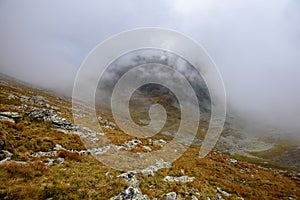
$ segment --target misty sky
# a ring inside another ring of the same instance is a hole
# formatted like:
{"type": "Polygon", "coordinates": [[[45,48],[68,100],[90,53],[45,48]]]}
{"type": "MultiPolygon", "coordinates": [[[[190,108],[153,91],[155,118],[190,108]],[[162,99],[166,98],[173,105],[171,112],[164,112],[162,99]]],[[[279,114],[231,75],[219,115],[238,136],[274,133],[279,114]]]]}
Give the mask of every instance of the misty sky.
{"type": "Polygon", "coordinates": [[[173,29],[183,33],[193,38],[204,46],[219,68],[225,84],[230,112],[238,111],[245,118],[250,117],[248,123],[255,126],[257,122],[263,122],[269,124],[288,132],[295,131],[300,135],[300,78],[300,3],[296,0],[243,0],[239,1],[233,0],[189,0],[106,0],[90,1],[68,0],[26,1],[0,0],[0,66],[1,72],[37,85],[62,92],[71,91],[73,81],[80,64],[94,46],[113,34],[133,28],[154,26],[173,29]]]}

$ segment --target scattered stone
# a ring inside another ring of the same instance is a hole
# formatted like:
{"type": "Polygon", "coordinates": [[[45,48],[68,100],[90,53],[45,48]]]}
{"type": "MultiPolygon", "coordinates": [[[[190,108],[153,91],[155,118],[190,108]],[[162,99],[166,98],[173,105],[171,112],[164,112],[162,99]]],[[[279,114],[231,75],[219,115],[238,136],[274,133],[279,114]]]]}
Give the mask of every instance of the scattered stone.
{"type": "Polygon", "coordinates": [[[75,150],[68,150],[61,146],[62,145],[56,144],[54,148],[51,150],[47,152],[36,152],[32,154],[31,155],[31,156],[36,157],[47,157],[49,162],[49,158],[53,158],[57,156],[57,153],[59,150],[63,150],[75,153],[78,153],[80,155],[85,155],[90,154],[90,151],[88,150],[83,150],[79,151],[75,150]]]}
{"type": "Polygon", "coordinates": [[[4,154],[6,157],[10,157],[14,155],[10,152],[6,150],[2,150],[1,149],[0,154],[4,154]]]}
{"type": "Polygon", "coordinates": [[[46,97],[40,96],[34,96],[32,97],[27,100],[28,102],[43,106],[46,104],[41,101],[45,101],[48,102],[48,99],[46,97]]]}
{"type": "Polygon", "coordinates": [[[60,128],[66,129],[69,130],[76,130],[74,131],[78,130],[78,126],[75,125],[68,121],[64,118],[58,117],[57,115],[53,115],[51,118],[52,123],[55,127],[60,128]]]}
{"type": "Polygon", "coordinates": [[[226,200],[218,193],[217,193],[214,199],[215,200],[226,200]]]}
{"type": "Polygon", "coordinates": [[[232,196],[227,192],[225,191],[218,187],[217,186],[216,192],[226,197],[232,196]]]}
{"type": "Polygon", "coordinates": [[[0,80],[0,85],[4,86],[8,86],[9,85],[6,81],[0,80]]]}
{"type": "Polygon", "coordinates": [[[154,172],[158,171],[158,168],[155,166],[150,166],[145,169],[141,170],[141,172],[143,175],[144,176],[154,176],[154,172]]]}
{"type": "Polygon", "coordinates": [[[89,140],[93,143],[97,143],[95,142],[99,141],[99,138],[91,138],[91,140],[89,140]]]}
{"type": "Polygon", "coordinates": [[[20,95],[20,100],[24,102],[27,102],[30,98],[30,97],[22,95],[21,97],[20,95]]]}
{"type": "Polygon", "coordinates": [[[112,123],[114,122],[109,122],[108,120],[104,119],[100,116],[99,115],[98,120],[103,127],[109,129],[115,129],[116,128],[116,124],[112,123]]]}
{"type": "Polygon", "coordinates": [[[3,116],[0,115],[0,122],[5,122],[5,121],[13,123],[15,123],[15,120],[7,117],[3,116]]]}
{"type": "Polygon", "coordinates": [[[108,122],[108,126],[109,126],[114,129],[116,126],[117,125],[112,122],[108,122]]]}
{"type": "Polygon", "coordinates": [[[236,164],[238,161],[235,159],[229,158],[225,160],[230,164],[236,164]]]}
{"type": "Polygon", "coordinates": [[[59,157],[55,159],[54,162],[54,163],[61,164],[63,163],[65,159],[60,157],[59,157]]]}
{"type": "Polygon", "coordinates": [[[137,139],[133,139],[133,140],[127,142],[123,145],[127,151],[128,150],[135,148],[138,144],[143,143],[141,141],[137,139]]]}
{"type": "Polygon", "coordinates": [[[75,125],[68,121],[64,118],[62,118],[53,113],[53,111],[48,109],[41,109],[33,108],[31,107],[29,112],[26,112],[26,115],[27,114],[34,119],[43,119],[44,121],[48,121],[52,122],[53,126],[56,128],[60,128],[66,130],[78,131],[78,126],[75,125]]]}
{"type": "Polygon", "coordinates": [[[140,171],[144,176],[154,176],[154,172],[158,171],[159,169],[166,168],[170,168],[171,166],[172,165],[168,162],[163,161],[163,159],[159,159],[161,160],[156,160],[156,164],[155,165],[151,165],[147,167],[147,168],[140,171]]]}
{"type": "Polygon", "coordinates": [[[80,156],[81,155],[90,155],[90,152],[86,150],[82,150],[78,152],[80,156]]]}
{"type": "Polygon", "coordinates": [[[47,152],[36,152],[31,155],[31,156],[36,157],[40,157],[38,158],[43,157],[55,157],[57,152],[55,151],[49,151],[47,152]]]}
{"type": "Polygon", "coordinates": [[[7,97],[9,100],[18,98],[18,97],[12,94],[8,94],[10,95],[7,97]]]}
{"type": "Polygon", "coordinates": [[[128,184],[132,186],[137,187],[139,186],[139,182],[136,178],[136,176],[137,172],[135,171],[131,171],[124,173],[118,176],[119,177],[123,178],[128,184]]]}
{"type": "Polygon", "coordinates": [[[47,161],[48,161],[45,165],[49,167],[54,165],[54,159],[52,159],[48,158],[47,161]]]}
{"type": "Polygon", "coordinates": [[[112,146],[103,146],[105,147],[95,148],[89,149],[87,150],[90,154],[94,155],[93,154],[95,155],[102,154],[109,150],[111,147],[112,146]]]}
{"type": "Polygon", "coordinates": [[[195,178],[196,177],[189,177],[185,176],[177,177],[170,176],[166,176],[163,180],[167,182],[183,182],[181,183],[193,182],[195,178]]]}
{"type": "Polygon", "coordinates": [[[10,160],[12,158],[8,157],[2,160],[0,160],[0,164],[2,164],[10,160]]]}
{"type": "Polygon", "coordinates": [[[153,143],[154,145],[163,146],[168,142],[164,141],[166,140],[161,139],[153,141],[153,143]]]}
{"type": "Polygon", "coordinates": [[[106,176],[110,177],[112,179],[114,176],[109,173],[111,172],[106,172],[105,175],[106,176]]]}
{"type": "Polygon", "coordinates": [[[44,119],[46,121],[51,121],[51,118],[53,114],[53,111],[52,110],[42,109],[38,109],[31,107],[29,108],[32,109],[28,112],[25,113],[27,114],[34,119],[44,119]]]}
{"type": "Polygon", "coordinates": [[[20,118],[22,117],[19,113],[15,112],[0,112],[0,121],[4,122],[5,121],[12,122],[10,123],[15,123],[15,120],[20,118]]]}
{"type": "Polygon", "coordinates": [[[3,163],[10,160],[13,155],[12,153],[6,150],[1,150],[0,153],[0,163],[3,163]]]}
{"type": "Polygon", "coordinates": [[[198,200],[198,198],[196,196],[192,195],[191,200],[198,200]]]}
{"type": "Polygon", "coordinates": [[[164,196],[166,200],[176,200],[177,198],[177,194],[175,192],[172,192],[168,193],[164,195],[162,196],[164,196]]]}
{"type": "Polygon", "coordinates": [[[162,159],[158,160],[156,160],[156,165],[158,169],[166,168],[170,168],[171,167],[171,163],[167,162],[166,162],[162,159]]]}
{"type": "Polygon", "coordinates": [[[53,149],[54,151],[58,151],[64,149],[62,146],[63,145],[58,144],[57,143],[53,149]]]}
{"type": "Polygon", "coordinates": [[[55,106],[51,106],[52,111],[53,110],[57,110],[56,111],[60,110],[60,108],[55,106]]]}
{"type": "Polygon", "coordinates": [[[109,199],[112,200],[150,200],[148,196],[147,195],[143,195],[140,189],[139,188],[131,187],[131,186],[129,187],[116,196],[109,199]]]}
{"type": "Polygon", "coordinates": [[[0,115],[3,116],[14,119],[17,119],[22,117],[19,113],[15,112],[0,112],[0,115]]]}
{"type": "Polygon", "coordinates": [[[149,152],[153,151],[152,150],[151,147],[147,146],[143,146],[143,149],[149,152]]]}
{"type": "Polygon", "coordinates": [[[201,195],[200,191],[196,188],[190,187],[192,188],[188,188],[188,194],[193,194],[199,197],[201,195]]]}
{"type": "Polygon", "coordinates": [[[84,132],[85,130],[87,133],[91,133],[94,132],[87,127],[84,127],[82,128],[84,132]]]}

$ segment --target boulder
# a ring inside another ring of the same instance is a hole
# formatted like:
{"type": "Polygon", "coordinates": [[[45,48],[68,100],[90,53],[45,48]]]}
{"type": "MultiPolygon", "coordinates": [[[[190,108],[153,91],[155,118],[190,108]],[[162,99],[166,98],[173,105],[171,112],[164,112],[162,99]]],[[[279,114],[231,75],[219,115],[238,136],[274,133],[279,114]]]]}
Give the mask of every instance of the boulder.
{"type": "Polygon", "coordinates": [[[62,146],[63,145],[57,144],[54,145],[56,146],[52,149],[55,151],[58,151],[64,149],[62,146]]]}
{"type": "Polygon", "coordinates": [[[129,187],[116,196],[109,199],[112,200],[150,200],[148,196],[147,195],[143,195],[140,189],[139,188],[131,187],[131,186],[129,187]]]}
{"type": "Polygon", "coordinates": [[[150,166],[145,169],[141,170],[141,173],[145,176],[154,176],[154,172],[155,172],[159,169],[155,166],[150,166]]]}
{"type": "Polygon", "coordinates": [[[193,182],[195,178],[196,177],[189,177],[185,176],[177,177],[170,176],[166,176],[163,180],[167,182],[183,182],[181,183],[193,182]]]}
{"type": "Polygon", "coordinates": [[[8,97],[9,100],[16,99],[18,97],[12,94],[9,94],[8,97]]]}
{"type": "Polygon", "coordinates": [[[151,147],[147,146],[143,146],[143,149],[147,151],[147,152],[151,152],[152,151],[151,147]]]}
{"type": "Polygon", "coordinates": [[[22,117],[19,113],[15,112],[0,112],[0,115],[6,117],[14,119],[17,119],[22,117]]]}
{"type": "Polygon", "coordinates": [[[12,153],[6,150],[1,150],[0,153],[0,161],[4,162],[10,160],[13,155],[12,153]]]}
{"type": "Polygon", "coordinates": [[[191,200],[198,200],[198,198],[197,197],[193,195],[191,198],[191,200]]]}
{"type": "Polygon", "coordinates": [[[62,164],[64,162],[64,158],[59,157],[55,159],[54,162],[54,163],[58,164],[62,164]]]}
{"type": "Polygon", "coordinates": [[[28,113],[30,117],[32,117],[34,119],[40,119],[38,118],[43,119],[49,121],[50,121],[52,114],[53,116],[53,112],[52,110],[42,109],[34,109],[34,110],[28,113]]]}
{"type": "Polygon", "coordinates": [[[164,195],[164,196],[166,200],[176,200],[177,198],[177,194],[175,192],[171,192],[164,195]]]}
{"type": "Polygon", "coordinates": [[[217,188],[216,190],[217,194],[221,194],[223,196],[227,197],[232,196],[227,192],[218,187],[217,188]]]}
{"type": "Polygon", "coordinates": [[[67,130],[77,131],[78,130],[78,126],[75,125],[69,121],[68,121],[64,118],[62,118],[53,113],[53,110],[45,109],[39,109],[33,108],[31,111],[27,112],[28,115],[34,119],[42,119],[45,121],[51,121],[55,128],[59,128],[67,130]]]}
{"type": "Polygon", "coordinates": [[[153,143],[154,145],[163,146],[168,142],[164,141],[166,140],[161,139],[153,141],[153,143]]]}
{"type": "Polygon", "coordinates": [[[5,121],[13,123],[15,123],[15,120],[7,117],[3,116],[0,115],[0,122],[5,122],[5,121]]]}
{"type": "Polygon", "coordinates": [[[133,140],[126,142],[123,146],[127,149],[129,150],[135,148],[139,143],[140,145],[141,141],[137,139],[133,139],[133,140]]]}
{"type": "Polygon", "coordinates": [[[229,158],[225,160],[230,164],[236,164],[238,161],[235,159],[229,158]]]}
{"type": "Polygon", "coordinates": [[[34,96],[30,98],[27,100],[31,103],[34,103],[39,105],[44,104],[40,101],[47,101],[49,100],[45,97],[41,96],[34,96]]]}
{"type": "Polygon", "coordinates": [[[135,171],[131,171],[124,173],[118,176],[119,177],[124,179],[128,184],[132,186],[137,187],[139,186],[139,182],[136,178],[136,176],[137,172],[135,171]]]}
{"type": "Polygon", "coordinates": [[[162,159],[158,160],[157,159],[155,165],[151,165],[144,169],[140,171],[144,176],[154,176],[154,172],[156,172],[160,169],[165,168],[170,168],[171,166],[172,165],[168,162],[166,162],[162,159]]]}

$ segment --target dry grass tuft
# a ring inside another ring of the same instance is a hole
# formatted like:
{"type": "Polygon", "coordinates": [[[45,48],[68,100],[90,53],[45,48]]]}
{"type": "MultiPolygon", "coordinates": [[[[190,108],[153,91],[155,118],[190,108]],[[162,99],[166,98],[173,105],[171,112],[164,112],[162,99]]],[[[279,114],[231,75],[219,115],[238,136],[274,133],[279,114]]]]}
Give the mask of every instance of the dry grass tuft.
{"type": "Polygon", "coordinates": [[[76,152],[72,152],[67,150],[60,150],[57,152],[57,156],[59,157],[68,159],[73,160],[78,162],[82,160],[82,156],[80,155],[78,155],[80,154],[76,152]]]}
{"type": "Polygon", "coordinates": [[[7,162],[2,165],[2,166],[7,172],[11,177],[16,176],[20,176],[26,178],[32,178],[37,176],[41,176],[50,171],[50,169],[46,166],[45,166],[43,162],[39,161],[27,163],[20,163],[13,161],[9,162],[7,162]]]}

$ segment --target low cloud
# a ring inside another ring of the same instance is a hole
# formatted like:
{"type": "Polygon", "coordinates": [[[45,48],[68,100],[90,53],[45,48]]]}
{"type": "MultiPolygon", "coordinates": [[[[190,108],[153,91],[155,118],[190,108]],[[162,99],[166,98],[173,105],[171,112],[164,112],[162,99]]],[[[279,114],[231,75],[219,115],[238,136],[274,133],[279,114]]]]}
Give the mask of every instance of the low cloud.
{"type": "MultiPolygon", "coordinates": [[[[190,36],[203,45],[217,64],[223,77],[227,93],[229,108],[229,114],[242,121],[234,122],[243,127],[257,127],[266,128],[291,135],[299,136],[300,126],[298,122],[300,109],[300,62],[299,58],[300,46],[300,5],[298,1],[289,0],[245,1],[239,1],[229,0],[221,2],[214,0],[186,1],[182,0],[146,1],[135,0],[131,1],[106,0],[100,1],[44,1],[32,0],[24,2],[9,0],[3,0],[0,4],[0,64],[1,72],[43,87],[70,94],[76,73],[82,61],[93,47],[111,35],[132,28],[153,26],[174,29],[190,36]]],[[[255,132],[252,128],[247,132],[255,132]]]]}

